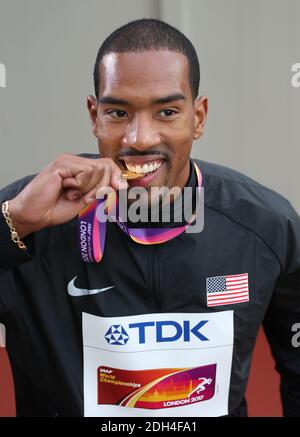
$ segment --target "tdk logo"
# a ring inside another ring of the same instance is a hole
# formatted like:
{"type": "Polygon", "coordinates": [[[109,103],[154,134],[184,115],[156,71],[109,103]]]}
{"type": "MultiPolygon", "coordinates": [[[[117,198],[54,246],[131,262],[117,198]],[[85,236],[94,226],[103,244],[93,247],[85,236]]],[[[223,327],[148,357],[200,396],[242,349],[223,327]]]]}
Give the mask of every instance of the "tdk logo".
{"type": "MultiPolygon", "coordinates": [[[[203,333],[199,332],[208,321],[209,320],[202,320],[194,326],[190,327],[190,321],[184,321],[180,323],[176,321],[168,320],[170,321],[144,322],[129,324],[128,329],[133,329],[137,330],[139,344],[144,344],[154,335],[157,343],[168,342],[174,342],[182,338],[184,342],[189,342],[192,335],[202,341],[210,341],[203,333]]],[[[126,344],[129,338],[127,333],[124,328],[119,325],[114,325],[106,332],[105,337],[109,344],[113,344],[117,345],[126,344]]]]}
{"type": "Polygon", "coordinates": [[[142,344],[146,342],[146,333],[149,334],[154,327],[156,335],[156,340],[158,343],[163,342],[173,342],[178,340],[183,337],[183,341],[188,342],[190,341],[191,334],[192,334],[202,341],[208,341],[209,339],[200,333],[200,329],[209,321],[205,320],[199,322],[198,324],[191,328],[190,325],[190,321],[183,321],[182,325],[178,322],[169,320],[171,321],[167,321],[147,322],[130,324],[129,328],[133,329],[134,328],[138,329],[139,339],[139,343],[142,344]],[[173,333],[172,335],[165,333],[166,329],[171,327],[175,329],[172,329],[173,333]]]}
{"type": "Polygon", "coordinates": [[[124,328],[120,325],[114,325],[109,328],[105,335],[105,338],[109,344],[114,345],[124,345],[128,342],[129,338],[128,334],[127,333],[124,328]]]}

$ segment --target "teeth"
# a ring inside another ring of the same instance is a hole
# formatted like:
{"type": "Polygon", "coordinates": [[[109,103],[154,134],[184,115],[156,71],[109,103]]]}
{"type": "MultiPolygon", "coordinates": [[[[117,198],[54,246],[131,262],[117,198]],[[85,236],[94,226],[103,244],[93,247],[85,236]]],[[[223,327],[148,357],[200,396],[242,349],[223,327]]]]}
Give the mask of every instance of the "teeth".
{"type": "Polygon", "coordinates": [[[125,163],[127,169],[132,172],[137,173],[142,173],[146,174],[157,170],[162,164],[162,161],[158,162],[156,162],[149,164],[145,164],[142,166],[138,165],[134,165],[130,163],[125,163]]]}

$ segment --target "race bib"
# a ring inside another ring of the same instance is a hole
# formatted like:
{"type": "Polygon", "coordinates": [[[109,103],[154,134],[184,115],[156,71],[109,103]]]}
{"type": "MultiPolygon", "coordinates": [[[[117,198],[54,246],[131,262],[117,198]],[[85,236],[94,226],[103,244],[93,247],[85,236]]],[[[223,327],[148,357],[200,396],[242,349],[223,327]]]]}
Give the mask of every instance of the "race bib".
{"type": "Polygon", "coordinates": [[[121,317],[105,318],[83,313],[84,381],[84,415],[90,417],[104,417],[131,416],[156,417],[160,416],[185,417],[219,416],[228,414],[228,399],[233,347],[233,310],[213,313],[166,313],[121,317]]]}

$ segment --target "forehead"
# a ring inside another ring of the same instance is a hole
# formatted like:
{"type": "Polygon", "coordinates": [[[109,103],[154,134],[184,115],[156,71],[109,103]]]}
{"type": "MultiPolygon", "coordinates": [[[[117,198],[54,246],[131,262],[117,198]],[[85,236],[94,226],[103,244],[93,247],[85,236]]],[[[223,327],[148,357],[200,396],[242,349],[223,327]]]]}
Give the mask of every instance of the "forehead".
{"type": "Polygon", "coordinates": [[[101,62],[99,71],[100,75],[100,88],[99,92],[100,96],[110,95],[119,96],[122,94],[135,97],[142,96],[160,97],[162,95],[167,95],[180,92],[188,96],[190,92],[188,59],[184,54],[165,50],[155,51],[115,53],[110,53],[104,56],[101,62]]]}

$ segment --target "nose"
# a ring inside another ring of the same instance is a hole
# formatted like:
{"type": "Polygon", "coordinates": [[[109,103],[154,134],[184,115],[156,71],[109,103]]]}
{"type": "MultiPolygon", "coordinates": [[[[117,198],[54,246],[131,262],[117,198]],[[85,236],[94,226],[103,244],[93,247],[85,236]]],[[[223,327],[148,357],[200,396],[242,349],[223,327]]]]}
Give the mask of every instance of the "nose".
{"type": "Polygon", "coordinates": [[[125,147],[131,147],[141,151],[143,151],[149,148],[160,144],[161,141],[159,133],[156,128],[155,121],[150,119],[146,114],[135,114],[134,116],[127,125],[125,133],[122,139],[122,145],[125,147]]]}

